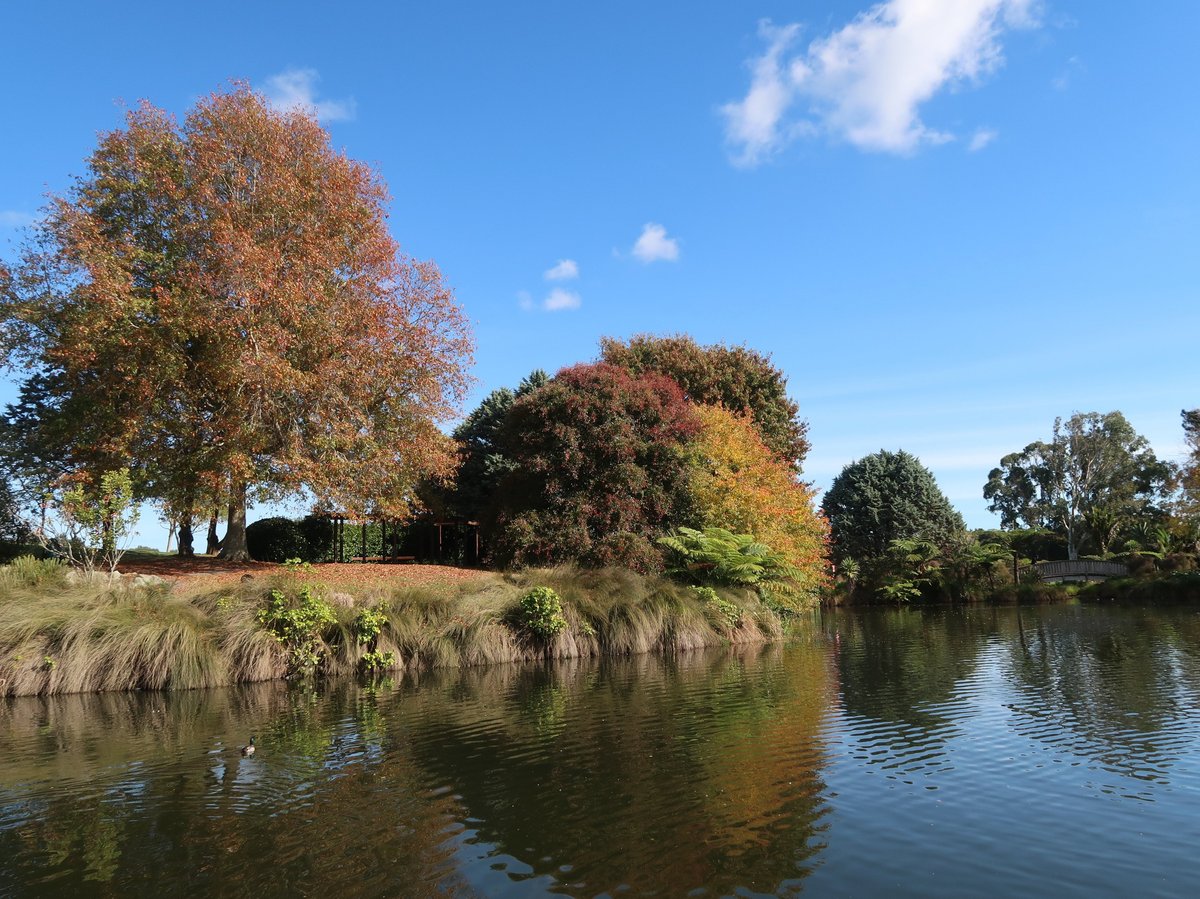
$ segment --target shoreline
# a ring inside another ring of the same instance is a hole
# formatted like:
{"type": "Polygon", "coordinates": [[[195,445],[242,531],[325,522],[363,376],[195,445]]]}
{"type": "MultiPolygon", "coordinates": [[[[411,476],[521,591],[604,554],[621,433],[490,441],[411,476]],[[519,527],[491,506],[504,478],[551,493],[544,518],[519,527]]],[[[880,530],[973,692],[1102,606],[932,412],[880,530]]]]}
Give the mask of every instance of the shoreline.
{"type": "Polygon", "coordinates": [[[167,583],[141,573],[115,584],[106,578],[74,582],[62,568],[43,562],[37,572],[26,572],[25,583],[0,583],[0,697],[144,690],[183,690],[279,680],[361,675],[369,679],[393,672],[660,653],[666,655],[721,646],[770,643],[784,635],[783,620],[748,590],[722,590],[707,595],[659,576],[644,576],[623,570],[534,569],[504,574],[472,572],[470,579],[417,586],[398,583],[362,588],[356,596],[321,583],[319,570],[282,571],[205,589],[189,589],[185,582],[167,583]],[[533,587],[551,587],[561,598],[562,631],[542,640],[520,621],[519,598],[533,587]],[[279,615],[270,618],[271,597],[279,597],[279,615]]]}

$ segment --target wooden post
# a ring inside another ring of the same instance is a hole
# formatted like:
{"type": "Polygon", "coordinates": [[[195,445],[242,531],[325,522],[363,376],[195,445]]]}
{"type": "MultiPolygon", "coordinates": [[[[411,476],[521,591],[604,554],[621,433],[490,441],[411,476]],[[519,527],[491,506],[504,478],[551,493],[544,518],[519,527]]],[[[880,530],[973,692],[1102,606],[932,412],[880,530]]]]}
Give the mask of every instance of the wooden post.
{"type": "Polygon", "coordinates": [[[380,521],[381,535],[381,560],[386,563],[389,559],[387,541],[386,518],[381,517],[380,521]]]}
{"type": "Polygon", "coordinates": [[[361,527],[361,550],[363,563],[365,563],[367,558],[366,547],[366,540],[367,524],[364,518],[361,527]]]}

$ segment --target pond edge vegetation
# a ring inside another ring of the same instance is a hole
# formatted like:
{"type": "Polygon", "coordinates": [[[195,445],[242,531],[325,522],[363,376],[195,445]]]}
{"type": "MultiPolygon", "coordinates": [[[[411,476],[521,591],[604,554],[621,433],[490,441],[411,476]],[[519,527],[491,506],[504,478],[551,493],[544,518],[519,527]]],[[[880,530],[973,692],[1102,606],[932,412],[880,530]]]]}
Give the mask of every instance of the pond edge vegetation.
{"type": "Polygon", "coordinates": [[[131,581],[99,575],[83,577],[58,562],[25,557],[0,569],[0,695],[10,696],[148,689],[194,689],[270,680],[360,675],[369,679],[392,671],[661,652],[670,654],[723,645],[766,642],[784,635],[788,614],[748,586],[690,586],[669,578],[617,569],[584,570],[568,566],[500,574],[481,572],[478,580],[434,587],[374,588],[355,598],[320,585],[311,566],[293,563],[270,577],[250,579],[224,588],[189,594],[148,578],[131,581]]]}

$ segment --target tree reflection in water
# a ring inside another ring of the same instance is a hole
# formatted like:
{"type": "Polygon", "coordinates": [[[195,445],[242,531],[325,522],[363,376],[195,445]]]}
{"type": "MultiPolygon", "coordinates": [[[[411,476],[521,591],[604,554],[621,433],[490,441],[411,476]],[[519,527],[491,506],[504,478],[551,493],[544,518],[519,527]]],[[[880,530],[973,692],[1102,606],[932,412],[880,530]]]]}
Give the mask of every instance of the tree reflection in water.
{"type": "Polygon", "coordinates": [[[514,666],[427,674],[372,688],[340,683],[314,693],[274,685],[208,692],[82,696],[13,700],[0,708],[0,854],[13,861],[0,872],[0,893],[75,894],[89,883],[125,893],[296,894],[408,895],[430,891],[494,894],[505,889],[677,891],[687,888],[782,890],[798,884],[822,846],[824,803],[822,727],[833,689],[826,650],[817,645],[537,668],[514,666]],[[235,749],[252,732],[259,735],[260,753],[244,760],[235,749]]]}

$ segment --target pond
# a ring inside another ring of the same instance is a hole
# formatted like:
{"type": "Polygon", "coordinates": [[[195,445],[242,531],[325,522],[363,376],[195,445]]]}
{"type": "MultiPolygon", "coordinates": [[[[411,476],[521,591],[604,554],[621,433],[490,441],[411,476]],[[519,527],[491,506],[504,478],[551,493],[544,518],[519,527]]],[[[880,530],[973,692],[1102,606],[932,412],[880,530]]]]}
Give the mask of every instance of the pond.
{"type": "Polygon", "coordinates": [[[788,645],[535,667],[512,666],[411,675],[369,688],[349,683],[326,684],[315,692],[274,684],[226,690],[0,700],[0,895],[378,896],[679,895],[1200,895],[1200,613],[1195,610],[1057,606],[1033,608],[901,609],[825,612],[788,645]],[[251,759],[237,751],[253,733],[260,749],[251,759]]]}

